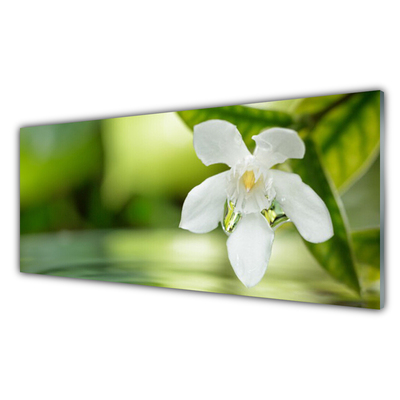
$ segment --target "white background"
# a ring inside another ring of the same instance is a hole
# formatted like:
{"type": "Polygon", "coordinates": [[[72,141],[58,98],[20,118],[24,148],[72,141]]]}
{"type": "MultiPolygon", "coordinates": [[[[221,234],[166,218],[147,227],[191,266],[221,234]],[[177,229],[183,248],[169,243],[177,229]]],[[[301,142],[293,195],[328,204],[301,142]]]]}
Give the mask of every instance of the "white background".
{"type": "Polygon", "coordinates": [[[396,2],[338,1],[233,2],[135,1],[120,2],[58,1],[5,1],[0,9],[1,71],[0,99],[2,212],[1,236],[2,261],[0,271],[0,398],[5,399],[262,399],[393,399],[398,397],[400,275],[397,256],[399,146],[400,142],[399,27],[396,2]],[[266,300],[19,274],[18,128],[25,125],[80,120],[219,105],[244,103],[381,88],[386,94],[386,174],[387,214],[386,245],[387,293],[385,310],[377,311],[266,300]]]}

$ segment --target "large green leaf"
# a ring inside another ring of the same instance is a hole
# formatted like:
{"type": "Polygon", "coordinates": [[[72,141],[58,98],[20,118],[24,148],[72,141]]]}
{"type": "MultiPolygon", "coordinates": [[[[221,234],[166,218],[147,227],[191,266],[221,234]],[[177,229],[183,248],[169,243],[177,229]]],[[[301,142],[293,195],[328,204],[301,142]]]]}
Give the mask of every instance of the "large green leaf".
{"type": "Polygon", "coordinates": [[[360,288],[355,266],[352,247],[342,204],[340,198],[325,172],[321,163],[320,156],[312,139],[305,139],[306,149],[306,154],[304,159],[300,160],[292,160],[292,165],[294,172],[298,173],[306,184],[310,185],[323,200],[327,206],[332,219],[334,231],[334,236],[329,240],[323,243],[315,244],[305,241],[305,244],[320,264],[330,275],[354,290],[359,293],[360,288]]]}
{"type": "Polygon", "coordinates": [[[355,254],[357,261],[361,263],[367,264],[377,269],[380,269],[380,228],[371,229],[356,231],[352,232],[352,237],[354,246],[355,254]]]}
{"type": "Polygon", "coordinates": [[[345,95],[325,96],[306,99],[297,108],[297,113],[303,113],[299,118],[304,123],[309,125],[309,130],[321,150],[324,164],[331,176],[336,187],[342,190],[346,188],[360,176],[378,155],[380,139],[380,91],[372,91],[345,95]]]}
{"type": "Polygon", "coordinates": [[[181,111],[177,113],[187,125],[192,129],[196,125],[202,122],[213,119],[220,119],[228,121],[236,125],[243,137],[246,144],[251,145],[251,137],[258,134],[265,128],[277,126],[286,127],[292,124],[293,120],[291,116],[285,112],[268,110],[263,110],[239,105],[237,106],[231,106],[193,110],[181,111]]]}

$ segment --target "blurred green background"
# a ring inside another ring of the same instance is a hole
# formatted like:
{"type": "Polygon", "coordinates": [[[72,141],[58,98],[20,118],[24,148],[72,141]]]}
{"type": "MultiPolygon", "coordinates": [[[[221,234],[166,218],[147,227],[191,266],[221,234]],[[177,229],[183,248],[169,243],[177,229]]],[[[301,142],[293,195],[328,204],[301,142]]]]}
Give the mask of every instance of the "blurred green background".
{"type": "Polygon", "coordinates": [[[83,122],[22,128],[20,134],[20,193],[21,271],[34,273],[253,296],[374,308],[380,308],[380,266],[379,259],[380,215],[379,118],[380,92],[366,92],[361,94],[331,96],[148,115],[83,122]],[[249,290],[237,279],[229,263],[226,247],[226,237],[220,228],[208,234],[197,235],[178,228],[183,201],[190,190],[208,177],[226,169],[223,165],[205,167],[196,156],[192,143],[192,128],[196,123],[215,118],[229,120],[237,125],[249,147],[253,146],[251,136],[270,126],[285,126],[296,128],[306,143],[307,153],[304,160],[288,162],[278,167],[298,173],[327,203],[335,224],[335,237],[326,244],[310,245],[303,241],[290,222],[277,230],[269,267],[261,283],[249,290]]]}

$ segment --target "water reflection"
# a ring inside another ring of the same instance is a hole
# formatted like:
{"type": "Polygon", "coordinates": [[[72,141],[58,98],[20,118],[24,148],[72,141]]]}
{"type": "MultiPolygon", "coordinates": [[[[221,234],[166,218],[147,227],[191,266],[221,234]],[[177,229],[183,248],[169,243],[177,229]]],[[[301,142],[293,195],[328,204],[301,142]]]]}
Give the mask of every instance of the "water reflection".
{"type": "Polygon", "coordinates": [[[349,305],[358,307],[379,308],[379,285],[373,282],[368,287],[361,300],[351,291],[341,284],[333,280],[314,260],[293,228],[289,224],[276,232],[276,238],[267,272],[261,282],[255,287],[248,289],[237,279],[229,263],[226,248],[226,236],[220,229],[206,235],[197,235],[181,230],[163,230],[151,231],[125,230],[73,232],[62,232],[55,234],[26,235],[21,237],[21,271],[25,272],[97,280],[194,290],[317,303],[349,305]]]}

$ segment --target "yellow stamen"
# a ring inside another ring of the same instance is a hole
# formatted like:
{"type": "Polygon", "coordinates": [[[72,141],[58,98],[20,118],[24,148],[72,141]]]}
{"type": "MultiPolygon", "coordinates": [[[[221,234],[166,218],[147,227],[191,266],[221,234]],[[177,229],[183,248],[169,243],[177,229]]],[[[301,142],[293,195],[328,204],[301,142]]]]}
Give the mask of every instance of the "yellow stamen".
{"type": "Polygon", "coordinates": [[[247,192],[248,192],[251,190],[255,183],[255,176],[253,171],[247,171],[242,175],[243,182],[247,192]]]}

